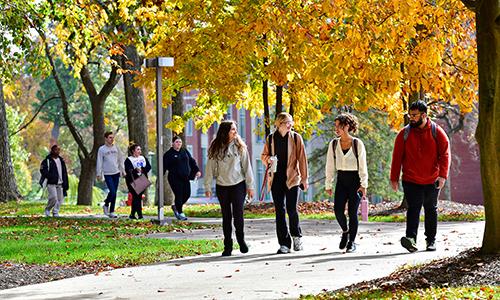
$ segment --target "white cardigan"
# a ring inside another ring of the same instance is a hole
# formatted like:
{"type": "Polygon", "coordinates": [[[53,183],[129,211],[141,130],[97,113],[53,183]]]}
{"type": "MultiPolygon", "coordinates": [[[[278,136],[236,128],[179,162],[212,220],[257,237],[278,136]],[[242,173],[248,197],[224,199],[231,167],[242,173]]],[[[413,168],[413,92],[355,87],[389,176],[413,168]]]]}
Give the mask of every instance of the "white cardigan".
{"type": "Polygon", "coordinates": [[[353,137],[353,139],[357,139],[359,170],[358,169],[358,164],[352,148],[354,145],[354,140],[352,146],[344,156],[340,143],[340,138],[337,138],[336,153],[336,159],[334,159],[332,148],[332,141],[328,144],[327,160],[325,168],[325,175],[326,179],[325,184],[325,189],[330,191],[333,187],[335,178],[337,174],[337,170],[350,171],[356,171],[358,170],[362,187],[367,188],[368,186],[368,174],[365,148],[363,142],[359,139],[353,137]]]}

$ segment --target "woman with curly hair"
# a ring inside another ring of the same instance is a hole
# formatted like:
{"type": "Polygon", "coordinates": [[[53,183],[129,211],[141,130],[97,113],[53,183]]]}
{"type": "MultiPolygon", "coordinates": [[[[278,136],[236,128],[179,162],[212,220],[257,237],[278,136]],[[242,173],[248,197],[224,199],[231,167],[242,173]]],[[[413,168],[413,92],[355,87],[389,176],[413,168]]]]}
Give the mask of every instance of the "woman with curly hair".
{"type": "Polygon", "coordinates": [[[249,154],[246,145],[237,133],[236,122],[230,121],[223,121],[220,125],[215,138],[211,143],[208,152],[208,159],[206,167],[205,189],[207,198],[211,196],[213,178],[215,177],[216,185],[215,191],[221,207],[224,238],[224,250],[221,256],[230,256],[233,248],[232,231],[231,221],[234,219],[234,223],[237,241],[240,247],[240,253],[248,253],[248,247],[244,239],[244,227],[243,210],[246,193],[250,199],[254,197],[254,181],[249,154]]]}
{"type": "Polygon", "coordinates": [[[354,137],[349,133],[355,133],[358,127],[358,122],[356,117],[348,113],[339,114],[335,119],[335,132],[338,137],[331,141],[328,148],[325,172],[326,179],[325,186],[326,191],[331,197],[333,183],[336,176],[336,181],[334,199],[334,210],[336,218],[343,232],[339,246],[340,250],[346,248],[346,252],[353,252],[356,250],[355,239],[358,228],[358,210],[361,198],[366,195],[366,190],[368,186],[368,175],[365,148],[363,142],[359,139],[354,137]],[[346,203],[348,207],[349,223],[348,225],[345,213],[346,203]]]}

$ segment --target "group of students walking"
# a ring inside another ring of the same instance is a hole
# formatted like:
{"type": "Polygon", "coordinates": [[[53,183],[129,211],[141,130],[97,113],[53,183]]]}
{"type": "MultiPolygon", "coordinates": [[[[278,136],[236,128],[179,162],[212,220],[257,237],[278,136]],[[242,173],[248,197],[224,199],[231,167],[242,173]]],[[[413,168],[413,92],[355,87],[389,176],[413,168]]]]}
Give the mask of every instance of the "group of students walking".
{"type": "MultiPolygon", "coordinates": [[[[394,190],[398,190],[400,173],[403,173],[403,190],[408,203],[406,233],[400,244],[410,252],[417,252],[416,241],[420,212],[423,205],[425,212],[426,251],[436,251],[435,241],[437,225],[437,197],[447,178],[450,164],[449,141],[444,130],[427,117],[427,105],[422,101],[415,101],[409,108],[410,124],[400,131],[396,138],[391,168],[391,185],[394,190]]],[[[279,245],[278,255],[303,250],[302,237],[297,206],[300,190],[306,191],[308,187],[308,167],[306,151],[302,136],[292,130],[294,123],[291,114],[283,112],[276,115],[275,130],[267,138],[260,158],[266,167],[267,189],[271,192],[275,210],[276,232],[279,245]],[[288,213],[289,224],[285,221],[288,213]]],[[[209,146],[204,185],[206,196],[212,196],[212,186],[215,180],[215,192],[221,206],[224,241],[223,256],[231,256],[233,248],[232,229],[234,223],[236,238],[241,253],[250,251],[245,240],[243,211],[246,200],[255,197],[254,180],[249,153],[246,145],[237,132],[237,125],[234,121],[228,120],[221,123],[214,139],[209,146]]],[[[329,143],[325,168],[325,188],[328,195],[332,196],[335,183],[334,212],[341,231],[339,248],[349,252],[357,251],[355,241],[358,229],[358,210],[361,199],[367,195],[368,177],[366,151],[363,141],[351,135],[358,129],[358,121],[352,114],[344,113],[335,117],[335,138],[329,143]]],[[[113,132],[106,132],[104,145],[99,148],[97,158],[97,179],[104,179],[109,191],[103,207],[104,214],[116,219],[114,211],[119,178],[125,176],[127,186],[133,197],[130,219],[142,218],[142,193],[137,192],[132,184],[139,176],[146,176],[151,169],[149,161],[142,155],[140,145],[134,144],[129,147],[129,155],[124,161],[119,150],[114,144],[113,132]]],[[[175,196],[175,203],[171,206],[178,220],[187,220],[182,208],[191,195],[189,180],[202,176],[199,167],[187,149],[182,148],[182,139],[176,135],[172,141],[172,146],[163,156],[164,170],[169,172],[167,178],[175,196]]],[[[59,148],[55,145],[41,167],[42,179],[48,178],[49,200],[45,213],[57,216],[62,197],[68,188],[66,168],[63,160],[59,156],[59,148]]]]}

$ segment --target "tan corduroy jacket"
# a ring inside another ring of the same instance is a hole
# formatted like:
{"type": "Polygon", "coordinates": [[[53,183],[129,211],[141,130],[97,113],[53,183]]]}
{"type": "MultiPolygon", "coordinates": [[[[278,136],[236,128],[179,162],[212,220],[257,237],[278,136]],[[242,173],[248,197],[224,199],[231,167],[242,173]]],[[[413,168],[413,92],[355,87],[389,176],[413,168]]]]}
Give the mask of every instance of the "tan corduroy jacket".
{"type": "MultiPolygon", "coordinates": [[[[286,173],[287,177],[286,184],[289,189],[300,184],[306,184],[308,179],[308,170],[307,157],[304,144],[301,135],[293,131],[290,131],[288,141],[288,160],[286,173]]],[[[272,134],[267,139],[261,156],[261,159],[264,165],[267,166],[268,159],[275,153],[274,148],[274,142],[269,143],[269,140],[272,134]],[[271,144],[271,149],[269,149],[269,144],[271,144]]],[[[271,189],[274,173],[270,171],[267,184],[268,190],[269,192],[271,189]]],[[[280,134],[277,130],[273,134],[280,134]]]]}

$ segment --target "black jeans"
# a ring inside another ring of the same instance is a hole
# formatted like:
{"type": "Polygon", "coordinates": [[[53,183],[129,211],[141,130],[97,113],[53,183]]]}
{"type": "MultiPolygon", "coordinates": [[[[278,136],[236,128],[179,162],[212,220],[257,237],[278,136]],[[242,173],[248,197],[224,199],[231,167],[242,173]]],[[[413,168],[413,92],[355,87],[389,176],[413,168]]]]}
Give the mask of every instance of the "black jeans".
{"type": "Polygon", "coordinates": [[[439,193],[439,189],[436,188],[434,184],[422,185],[403,181],[403,187],[408,206],[406,226],[406,237],[413,238],[416,240],[419,223],[419,219],[422,206],[424,207],[425,219],[425,234],[427,242],[434,242],[437,230],[437,200],[439,193]]]}
{"type": "Polygon", "coordinates": [[[135,216],[136,212],[139,218],[141,218],[143,217],[142,210],[142,197],[143,193],[137,194],[136,193],[134,189],[128,184],[127,184],[129,191],[132,195],[131,216],[135,216]]]}
{"type": "Polygon", "coordinates": [[[301,230],[299,224],[299,217],[297,209],[297,204],[299,193],[298,186],[295,186],[290,189],[288,189],[285,182],[273,181],[271,190],[276,216],[276,229],[279,245],[291,248],[292,243],[291,236],[296,237],[302,237],[301,230]],[[286,217],[286,213],[288,213],[290,227],[290,232],[287,227],[286,217]],[[286,196],[286,202],[284,201],[286,196]]]}
{"type": "Polygon", "coordinates": [[[246,192],[246,185],[245,181],[244,181],[232,186],[224,186],[216,185],[216,192],[221,208],[224,239],[224,245],[225,249],[232,249],[233,242],[232,239],[232,228],[231,221],[234,220],[234,224],[237,241],[240,245],[244,240],[244,224],[243,211],[246,192]]]}
{"type": "Polygon", "coordinates": [[[183,212],[183,205],[187,202],[190,197],[191,193],[191,189],[189,179],[176,179],[173,173],[169,173],[168,178],[168,180],[175,197],[175,205],[178,212],[181,213],[183,212]]]}
{"type": "Polygon", "coordinates": [[[334,198],[334,210],[337,221],[344,232],[349,231],[349,240],[354,243],[358,229],[358,211],[361,198],[357,192],[360,186],[360,180],[358,171],[343,171],[339,170],[337,173],[337,180],[334,198]],[[349,225],[348,227],[345,211],[346,203],[348,207],[349,225]]]}

